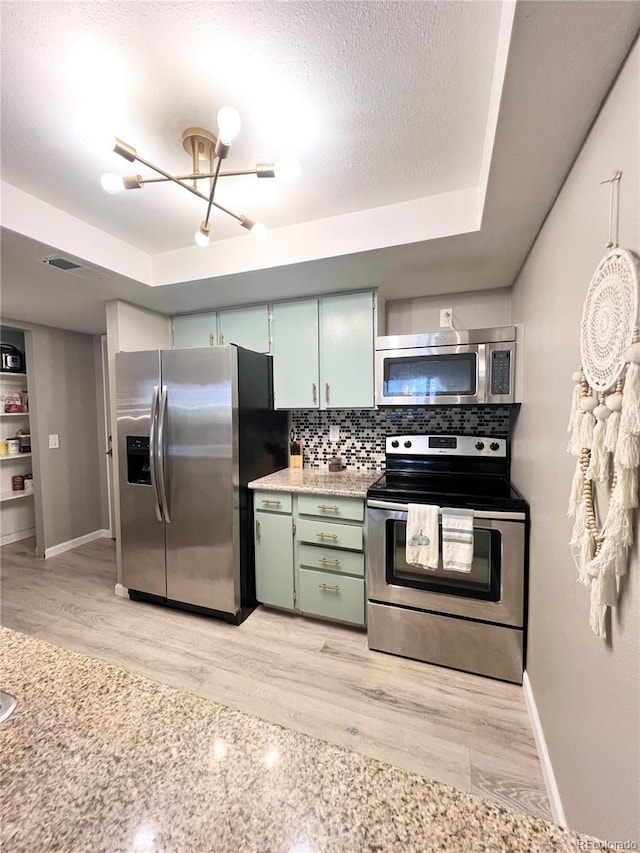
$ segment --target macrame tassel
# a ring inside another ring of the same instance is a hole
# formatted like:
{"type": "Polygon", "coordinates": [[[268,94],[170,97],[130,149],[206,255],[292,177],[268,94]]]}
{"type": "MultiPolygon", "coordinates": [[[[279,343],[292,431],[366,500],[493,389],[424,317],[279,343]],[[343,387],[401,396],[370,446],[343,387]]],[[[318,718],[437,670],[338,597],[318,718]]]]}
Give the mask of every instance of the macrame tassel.
{"type": "Polygon", "coordinates": [[[590,626],[593,632],[599,637],[606,638],[606,620],[607,608],[615,606],[617,602],[617,587],[616,578],[614,572],[610,571],[601,571],[597,577],[592,581],[591,589],[590,626]]]}
{"type": "Polygon", "coordinates": [[[614,410],[606,422],[605,445],[605,449],[612,454],[615,451],[617,442],[620,418],[619,412],[614,410]]]}
{"type": "MultiPolygon", "coordinates": [[[[624,385],[624,394],[623,407],[621,415],[621,431],[627,432],[636,435],[640,433],[640,365],[632,360],[628,365],[624,385]]],[[[629,346],[629,351],[633,348],[629,346]]],[[[637,343],[632,346],[638,346],[637,343]]]]}
{"type": "Polygon", "coordinates": [[[589,479],[596,480],[602,482],[609,478],[609,455],[605,446],[605,439],[607,424],[605,420],[598,419],[593,430],[593,434],[591,448],[591,457],[589,465],[585,475],[589,479]]]}
{"type": "Polygon", "coordinates": [[[579,445],[580,449],[585,448],[590,449],[592,445],[594,426],[595,428],[595,419],[591,413],[592,412],[585,411],[580,419],[579,426],[579,445]]]}
{"type": "Polygon", "coordinates": [[[586,511],[584,502],[580,502],[577,509],[571,537],[570,544],[573,548],[577,549],[581,547],[583,538],[585,531],[585,523],[586,511]]]}
{"type": "Polygon", "coordinates": [[[588,567],[593,561],[595,550],[595,542],[589,530],[585,530],[582,540],[578,566],[578,578],[579,582],[588,585],[591,579],[588,573],[588,567]]]}
{"type": "Polygon", "coordinates": [[[615,546],[629,547],[633,542],[633,531],[630,521],[631,511],[623,506],[619,500],[614,500],[612,496],[607,515],[606,524],[602,532],[602,536],[605,537],[605,541],[610,543],[615,546]]]}
{"type": "Polygon", "coordinates": [[[582,500],[583,484],[583,473],[580,461],[577,461],[570,492],[569,503],[567,515],[571,517],[575,515],[582,500]]]}
{"type": "Polygon", "coordinates": [[[580,393],[580,384],[576,383],[573,388],[571,406],[570,415],[566,431],[571,433],[574,430],[578,414],[580,413],[579,403],[580,393]]]}
{"type": "Polygon", "coordinates": [[[627,469],[637,468],[640,463],[640,435],[634,435],[623,429],[623,415],[621,415],[618,438],[614,454],[614,461],[617,467],[627,469]]]}
{"type": "Polygon", "coordinates": [[[612,499],[624,509],[635,508],[639,506],[638,483],[638,468],[617,468],[617,480],[612,499]]]}

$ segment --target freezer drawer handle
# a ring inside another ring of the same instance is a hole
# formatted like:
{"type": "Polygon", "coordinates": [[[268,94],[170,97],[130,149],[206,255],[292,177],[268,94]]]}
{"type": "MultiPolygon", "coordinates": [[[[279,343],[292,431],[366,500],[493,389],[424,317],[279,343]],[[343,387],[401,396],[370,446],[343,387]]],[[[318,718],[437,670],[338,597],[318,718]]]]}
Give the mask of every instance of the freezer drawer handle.
{"type": "Polygon", "coordinates": [[[336,585],[330,585],[323,583],[319,584],[319,588],[324,590],[326,591],[339,592],[340,590],[340,586],[336,585]]]}
{"type": "Polygon", "coordinates": [[[324,510],[336,511],[336,512],[340,510],[340,507],[336,505],[328,505],[321,504],[317,505],[319,509],[324,510]]]}
{"type": "Polygon", "coordinates": [[[328,534],[321,532],[320,532],[316,534],[317,537],[335,540],[339,539],[337,534],[328,534]]]}
{"type": "Polygon", "coordinates": [[[153,388],[153,392],[151,408],[149,444],[150,452],[150,476],[154,497],[154,506],[156,517],[159,522],[163,521],[157,484],[157,427],[158,405],[158,393],[159,389],[156,384],[153,388]]]}
{"type": "Polygon", "coordinates": [[[319,559],[319,562],[326,565],[332,565],[336,566],[340,565],[340,560],[336,559],[332,559],[324,558],[324,557],[319,559]]]}
{"type": "Polygon", "coordinates": [[[165,463],[165,422],[167,405],[168,389],[166,385],[163,385],[160,396],[158,427],[158,436],[157,441],[159,449],[158,458],[158,472],[160,499],[164,518],[167,523],[171,523],[166,491],[165,472],[164,461],[165,463]]]}
{"type": "Polygon", "coordinates": [[[281,505],[281,500],[275,499],[262,499],[263,504],[279,506],[281,505]]]}

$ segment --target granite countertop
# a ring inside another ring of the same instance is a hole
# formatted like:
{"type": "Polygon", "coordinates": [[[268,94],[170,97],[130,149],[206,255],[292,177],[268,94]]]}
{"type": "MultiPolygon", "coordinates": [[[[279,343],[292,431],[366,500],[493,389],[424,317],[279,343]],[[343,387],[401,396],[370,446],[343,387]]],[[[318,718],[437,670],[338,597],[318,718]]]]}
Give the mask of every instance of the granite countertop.
{"type": "Polygon", "coordinates": [[[517,853],[574,852],[592,839],[473,795],[253,717],[192,694],[7,629],[0,629],[3,688],[18,698],[17,710],[0,727],[1,746],[0,783],[3,801],[0,846],[15,853],[57,850],[66,853],[114,853],[118,851],[153,851],[157,853],[304,853],[372,853],[451,851],[517,853]]]}
{"type": "Polygon", "coordinates": [[[381,476],[382,471],[351,471],[347,469],[339,472],[331,472],[326,469],[315,469],[311,468],[295,469],[287,468],[247,483],[249,488],[271,491],[285,491],[301,494],[320,494],[362,498],[366,497],[367,488],[381,476]]]}

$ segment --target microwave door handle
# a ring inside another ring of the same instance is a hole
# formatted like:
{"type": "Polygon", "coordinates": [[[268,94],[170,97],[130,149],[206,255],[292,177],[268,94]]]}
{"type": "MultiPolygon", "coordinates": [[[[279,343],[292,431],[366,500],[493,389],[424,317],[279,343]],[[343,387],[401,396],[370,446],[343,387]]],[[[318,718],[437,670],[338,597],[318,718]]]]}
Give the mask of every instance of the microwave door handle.
{"type": "Polygon", "coordinates": [[[165,430],[165,423],[167,406],[168,390],[167,386],[163,384],[160,396],[158,426],[158,469],[159,489],[163,515],[166,522],[171,523],[170,515],[167,497],[165,463],[165,449],[166,445],[165,430]]]}
{"type": "Polygon", "coordinates": [[[154,508],[157,520],[162,523],[163,519],[158,490],[157,481],[157,429],[158,407],[158,397],[159,387],[155,384],[153,391],[151,410],[149,441],[150,467],[150,478],[154,496],[154,508]]]}

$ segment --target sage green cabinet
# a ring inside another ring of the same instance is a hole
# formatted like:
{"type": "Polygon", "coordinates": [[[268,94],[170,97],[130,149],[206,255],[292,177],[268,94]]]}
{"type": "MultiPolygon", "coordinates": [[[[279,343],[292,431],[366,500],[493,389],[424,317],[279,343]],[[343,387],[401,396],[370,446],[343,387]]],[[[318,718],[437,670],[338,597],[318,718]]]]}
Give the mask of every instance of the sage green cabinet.
{"type": "Polygon", "coordinates": [[[234,344],[257,352],[270,354],[269,310],[267,304],[218,311],[218,319],[219,345],[234,344]]]}
{"type": "Polygon", "coordinates": [[[265,605],[291,610],[302,614],[360,626],[365,625],[365,563],[364,548],[366,523],[363,500],[349,497],[303,494],[258,490],[254,494],[255,521],[256,589],[258,601],[265,605]]]}
{"type": "Polygon", "coordinates": [[[319,408],[319,361],[318,338],[319,330],[318,299],[277,303],[272,306],[273,364],[274,404],[276,409],[319,408]]]}
{"type": "Polygon", "coordinates": [[[259,602],[276,607],[294,609],[293,523],[291,515],[274,512],[255,511],[255,550],[256,596],[259,602]]]}
{"type": "Polygon", "coordinates": [[[198,314],[172,317],[173,348],[186,348],[210,346],[218,345],[217,324],[217,311],[198,314]]]}
{"type": "Polygon", "coordinates": [[[373,408],[374,402],[375,303],[373,292],[367,291],[275,304],[272,309],[273,323],[274,391],[275,407],[279,409],[314,408],[320,409],[351,408],[373,408]]]}

